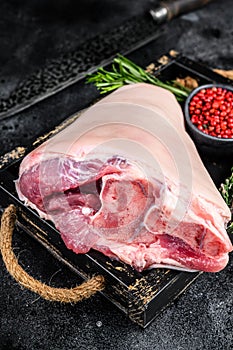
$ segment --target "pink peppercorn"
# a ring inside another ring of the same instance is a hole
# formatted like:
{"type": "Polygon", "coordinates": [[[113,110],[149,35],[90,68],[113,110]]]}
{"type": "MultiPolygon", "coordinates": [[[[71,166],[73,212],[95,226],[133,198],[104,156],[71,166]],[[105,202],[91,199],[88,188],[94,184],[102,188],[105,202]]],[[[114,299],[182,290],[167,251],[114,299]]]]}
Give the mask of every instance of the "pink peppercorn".
{"type": "Polygon", "coordinates": [[[224,138],[233,138],[233,92],[228,90],[224,88],[216,87],[212,87],[210,88],[206,88],[199,91],[197,93],[191,100],[189,106],[189,111],[191,118],[192,123],[201,131],[206,134],[217,137],[224,138]]]}

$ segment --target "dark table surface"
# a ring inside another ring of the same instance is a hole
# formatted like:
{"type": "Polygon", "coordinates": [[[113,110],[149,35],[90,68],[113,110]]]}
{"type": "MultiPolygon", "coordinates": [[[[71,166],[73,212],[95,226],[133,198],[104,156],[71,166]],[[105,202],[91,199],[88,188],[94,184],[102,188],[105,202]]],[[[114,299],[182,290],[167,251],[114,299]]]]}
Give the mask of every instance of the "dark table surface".
{"type": "MultiPolygon", "coordinates": [[[[78,107],[79,102],[71,104],[74,110],[68,108],[67,101],[61,101],[59,106],[53,106],[57,118],[46,116],[46,122],[29,112],[24,119],[24,112],[13,114],[13,110],[26,103],[32,102],[78,76],[87,70],[112,56],[118,51],[125,52],[139,40],[146,40],[155,30],[146,15],[148,10],[156,1],[122,0],[78,1],[14,1],[0,1],[0,112],[9,114],[8,118],[0,121],[1,145],[0,153],[3,154],[21,144],[27,145],[42,130],[48,129],[66,117],[78,107]],[[51,86],[46,79],[50,71],[55,75],[49,76],[51,86]],[[61,69],[64,65],[64,71],[61,78],[61,69]]],[[[233,325],[232,306],[233,279],[232,275],[233,263],[231,258],[228,266],[221,272],[214,274],[204,273],[192,284],[190,288],[171,305],[145,330],[134,324],[114,306],[100,295],[96,295],[90,299],[74,305],[68,305],[49,302],[22,288],[9,276],[0,258],[0,349],[149,349],[154,350],[167,349],[233,349],[232,329],[233,325]]],[[[171,49],[174,49],[193,59],[217,68],[232,69],[233,63],[233,24],[232,20],[233,6],[232,0],[216,1],[204,8],[176,19],[161,27],[161,36],[144,47],[136,56],[137,64],[146,65],[171,49]]],[[[55,259],[36,242],[20,230],[14,236],[14,251],[24,269],[35,277],[53,286],[62,287],[70,287],[82,282],[79,278],[55,259]]],[[[95,89],[87,86],[84,97],[86,105],[97,95],[95,89]]]]}

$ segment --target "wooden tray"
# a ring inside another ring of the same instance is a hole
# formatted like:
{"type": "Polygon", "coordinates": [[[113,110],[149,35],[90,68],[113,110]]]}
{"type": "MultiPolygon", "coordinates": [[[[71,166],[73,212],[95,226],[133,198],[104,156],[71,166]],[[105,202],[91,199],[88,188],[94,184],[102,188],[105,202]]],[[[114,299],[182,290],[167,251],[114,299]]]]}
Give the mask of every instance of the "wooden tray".
{"type": "MultiPolygon", "coordinates": [[[[57,258],[68,266],[76,273],[84,279],[91,277],[96,274],[102,274],[106,281],[106,287],[102,293],[107,298],[128,315],[128,317],[142,327],[146,327],[149,323],[199,276],[201,272],[195,273],[191,273],[165,269],[153,269],[139,273],[126,264],[117,261],[113,261],[96,251],[92,250],[88,254],[78,255],[67,249],[60,237],[59,233],[50,222],[47,222],[39,217],[36,212],[28,208],[21,203],[18,198],[15,190],[14,181],[18,176],[19,165],[24,155],[77,118],[79,113],[77,113],[64,121],[63,123],[44,135],[34,140],[31,145],[23,145],[17,148],[0,158],[0,192],[1,206],[5,207],[11,203],[15,204],[18,209],[18,219],[17,224],[30,235],[37,240],[57,258]]],[[[160,66],[156,73],[161,79],[168,80],[174,79],[177,77],[183,77],[190,76],[197,79],[200,85],[212,82],[230,83],[228,80],[216,74],[207,68],[180,55],[177,57],[168,57],[168,63],[164,66],[160,66]]],[[[205,155],[201,155],[206,166],[216,185],[223,181],[230,171],[227,159],[222,159],[217,162],[205,157],[205,155]]],[[[79,88],[84,84],[84,80],[79,83],[79,88]]],[[[69,94],[69,87],[65,92],[69,94]]],[[[29,108],[35,108],[34,105],[29,108]]]]}

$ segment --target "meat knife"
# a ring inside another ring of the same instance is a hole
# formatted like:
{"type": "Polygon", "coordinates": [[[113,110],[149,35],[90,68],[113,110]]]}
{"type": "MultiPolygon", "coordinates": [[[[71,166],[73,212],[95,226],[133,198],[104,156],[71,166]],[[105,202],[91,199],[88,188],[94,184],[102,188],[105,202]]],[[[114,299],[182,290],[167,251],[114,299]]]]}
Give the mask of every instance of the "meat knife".
{"type": "Polygon", "coordinates": [[[149,11],[151,15],[155,22],[159,24],[164,22],[169,21],[175,17],[197,9],[215,0],[177,0],[171,1],[173,0],[168,0],[166,1],[162,1],[159,6],[149,11]]]}
{"type": "MultiPolygon", "coordinates": [[[[19,101],[14,101],[10,95],[6,100],[0,100],[0,120],[10,117],[22,111],[79,81],[88,73],[94,73],[99,66],[105,66],[111,63],[116,54],[116,47],[118,47],[118,52],[124,55],[126,55],[138,49],[163,35],[166,30],[164,26],[160,26],[161,23],[168,21],[179,15],[196,9],[214,0],[164,0],[159,7],[150,10],[150,15],[147,11],[145,16],[135,16],[129,19],[125,24],[114,28],[106,33],[97,35],[94,39],[96,46],[101,48],[101,42],[112,43],[112,48],[108,43],[108,56],[99,59],[99,61],[94,57],[89,57],[89,50],[93,43],[93,37],[86,41],[84,46],[81,45],[75,52],[79,51],[83,53],[77,58],[76,54],[70,59],[73,67],[77,70],[77,67],[82,63],[84,67],[87,59],[91,68],[85,69],[77,74],[76,70],[72,78],[70,77],[62,82],[57,78],[58,85],[55,83],[53,87],[46,87],[44,80],[40,78],[37,85],[38,94],[32,93],[32,97],[26,97],[30,94],[31,76],[27,77],[21,87],[14,91],[14,95],[20,96],[24,94],[24,86],[27,86],[27,94],[24,99],[19,101]],[[6,110],[1,110],[1,102],[6,105],[9,104],[6,110]],[[128,37],[128,45],[124,43],[128,37]],[[88,47],[88,51],[84,50],[88,47]]],[[[56,74],[60,74],[64,76],[64,71],[59,68],[63,65],[59,61],[55,64],[52,76],[55,81],[56,74]]],[[[46,67],[40,70],[40,77],[46,76],[46,67]]]]}

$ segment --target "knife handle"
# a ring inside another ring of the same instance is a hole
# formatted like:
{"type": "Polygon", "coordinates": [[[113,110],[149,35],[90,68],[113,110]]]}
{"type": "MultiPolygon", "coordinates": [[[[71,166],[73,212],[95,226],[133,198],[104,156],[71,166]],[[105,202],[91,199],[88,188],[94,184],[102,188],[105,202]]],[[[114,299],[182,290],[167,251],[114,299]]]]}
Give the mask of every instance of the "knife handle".
{"type": "Polygon", "coordinates": [[[172,1],[163,1],[161,2],[161,6],[165,7],[167,11],[167,20],[171,20],[172,18],[177,16],[194,10],[200,7],[205,5],[214,0],[176,0],[172,1]]]}

